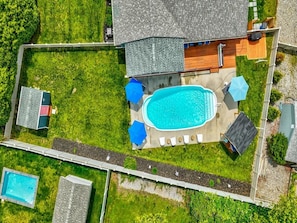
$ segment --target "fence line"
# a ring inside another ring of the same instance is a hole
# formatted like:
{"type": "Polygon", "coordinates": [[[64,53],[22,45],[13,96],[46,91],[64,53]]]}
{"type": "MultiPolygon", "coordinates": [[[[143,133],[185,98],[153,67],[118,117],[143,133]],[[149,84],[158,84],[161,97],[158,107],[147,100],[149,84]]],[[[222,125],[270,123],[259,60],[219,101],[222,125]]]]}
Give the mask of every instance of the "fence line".
{"type": "Polygon", "coordinates": [[[135,176],[140,178],[162,183],[188,189],[199,191],[212,193],[221,196],[225,197],[229,197],[235,200],[263,206],[269,206],[269,204],[252,200],[250,197],[227,192],[214,189],[182,181],[177,180],[148,173],[135,170],[127,169],[121,166],[95,160],[64,152],[59,151],[38,146],[10,139],[11,140],[6,140],[0,143],[0,145],[30,152],[38,154],[56,159],[73,163],[106,171],[110,170],[116,172],[135,176]]]}
{"type": "Polygon", "coordinates": [[[293,51],[297,52],[297,45],[287,44],[288,43],[279,42],[278,45],[279,48],[286,50],[293,51]]]}
{"type": "Polygon", "coordinates": [[[111,174],[111,171],[109,170],[107,170],[107,174],[105,183],[105,187],[103,199],[101,210],[100,221],[100,223],[103,223],[104,222],[104,218],[105,214],[106,206],[108,194],[109,186],[111,174]]]}
{"type": "Polygon", "coordinates": [[[252,200],[256,201],[256,196],[258,181],[258,179],[260,175],[263,163],[263,159],[266,157],[263,157],[263,149],[265,141],[265,136],[267,117],[270,99],[270,95],[272,87],[273,79],[273,75],[275,67],[275,61],[278,45],[279,35],[280,29],[274,29],[274,33],[271,53],[269,62],[268,75],[267,73],[266,87],[264,96],[264,100],[260,124],[258,141],[256,150],[256,154],[254,159],[253,172],[250,196],[252,200]]]}

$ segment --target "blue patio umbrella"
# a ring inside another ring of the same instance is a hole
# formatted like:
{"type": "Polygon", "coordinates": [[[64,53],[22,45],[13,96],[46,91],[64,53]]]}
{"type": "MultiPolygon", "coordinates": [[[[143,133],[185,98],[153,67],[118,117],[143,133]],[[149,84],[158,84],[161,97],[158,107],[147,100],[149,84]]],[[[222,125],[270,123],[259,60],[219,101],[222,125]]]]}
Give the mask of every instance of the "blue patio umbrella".
{"type": "Polygon", "coordinates": [[[129,83],[125,86],[126,95],[126,99],[131,102],[135,104],[139,103],[138,102],[142,97],[144,93],[143,91],[142,84],[141,82],[137,80],[132,78],[129,83]]]}
{"type": "Polygon", "coordinates": [[[243,76],[238,76],[240,77],[234,77],[232,78],[230,86],[228,90],[232,97],[234,101],[238,101],[245,100],[248,90],[249,87],[245,80],[243,76]]]}
{"type": "Polygon", "coordinates": [[[128,130],[130,136],[130,140],[133,144],[134,143],[138,145],[141,145],[146,137],[147,136],[144,123],[140,122],[135,120],[131,126],[130,126],[128,130]]]}

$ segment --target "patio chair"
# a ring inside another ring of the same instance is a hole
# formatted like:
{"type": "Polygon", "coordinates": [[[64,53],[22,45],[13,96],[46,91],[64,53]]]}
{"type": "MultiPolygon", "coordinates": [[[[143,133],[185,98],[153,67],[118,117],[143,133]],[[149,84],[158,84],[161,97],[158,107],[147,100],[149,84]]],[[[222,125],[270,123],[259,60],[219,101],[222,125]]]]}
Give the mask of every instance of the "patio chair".
{"type": "Polygon", "coordinates": [[[197,139],[198,143],[202,143],[203,141],[203,134],[197,134],[197,139]]]}
{"type": "Polygon", "coordinates": [[[185,135],[183,136],[184,142],[185,144],[189,144],[189,135],[185,135]]]}
{"type": "Polygon", "coordinates": [[[160,137],[159,140],[160,146],[163,146],[161,147],[165,146],[165,137],[160,137]]]}
{"type": "Polygon", "coordinates": [[[171,137],[170,139],[172,147],[173,146],[177,145],[176,144],[176,137],[171,137]]]}

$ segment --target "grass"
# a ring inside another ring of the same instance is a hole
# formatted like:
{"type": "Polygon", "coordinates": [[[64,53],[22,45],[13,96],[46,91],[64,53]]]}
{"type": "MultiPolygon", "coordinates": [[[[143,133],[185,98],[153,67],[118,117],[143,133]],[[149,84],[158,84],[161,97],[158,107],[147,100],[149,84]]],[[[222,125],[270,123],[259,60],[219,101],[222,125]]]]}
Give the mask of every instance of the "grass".
{"type": "Polygon", "coordinates": [[[39,43],[82,42],[99,42],[103,41],[103,30],[105,18],[106,2],[105,0],[54,0],[50,1],[44,0],[38,0],[37,3],[40,16],[40,26],[37,34],[34,39],[39,43]]]}
{"type": "Polygon", "coordinates": [[[257,0],[257,4],[258,16],[260,21],[264,21],[267,17],[274,17],[276,16],[277,8],[277,0],[257,0]]]}
{"type": "Polygon", "coordinates": [[[100,50],[89,51],[47,52],[29,51],[25,58],[22,76],[21,85],[39,88],[51,92],[53,107],[57,109],[57,115],[51,115],[50,121],[49,130],[37,131],[31,130],[24,128],[15,128],[13,135],[14,138],[50,148],[54,137],[60,137],[69,139],[114,150],[119,150],[130,147],[127,132],[129,119],[127,103],[125,99],[125,94],[124,87],[127,81],[124,77],[125,65],[121,63],[121,51],[108,48],[100,48],[100,50]]]}
{"type": "Polygon", "coordinates": [[[29,208],[9,202],[0,203],[0,222],[10,223],[19,222],[51,222],[53,214],[58,187],[58,184],[60,176],[66,176],[70,174],[90,180],[93,182],[93,189],[89,211],[88,222],[96,223],[99,222],[100,213],[103,196],[106,174],[105,172],[77,165],[71,164],[31,153],[4,147],[0,147],[0,169],[2,175],[2,168],[5,167],[39,176],[39,181],[36,201],[34,209],[29,208]]]}
{"type": "Polygon", "coordinates": [[[190,222],[189,212],[185,203],[181,203],[143,192],[123,189],[118,187],[116,180],[112,180],[110,184],[109,197],[107,204],[105,217],[104,222],[108,223],[115,222],[119,222],[123,223],[128,222],[140,222],[136,219],[140,217],[151,214],[159,214],[167,218],[163,222],[177,223],[182,222],[190,222]]]}

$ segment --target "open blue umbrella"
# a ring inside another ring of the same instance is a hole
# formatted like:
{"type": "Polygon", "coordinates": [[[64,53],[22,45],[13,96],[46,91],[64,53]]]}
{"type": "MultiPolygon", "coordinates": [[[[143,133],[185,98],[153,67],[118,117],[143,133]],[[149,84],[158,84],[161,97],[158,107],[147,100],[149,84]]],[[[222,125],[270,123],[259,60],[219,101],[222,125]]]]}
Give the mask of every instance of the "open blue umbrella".
{"type": "Polygon", "coordinates": [[[131,102],[135,104],[139,103],[138,102],[142,97],[144,93],[143,91],[142,84],[141,82],[137,80],[132,78],[129,83],[125,86],[126,94],[126,99],[131,102]]]}
{"type": "Polygon", "coordinates": [[[147,136],[144,123],[140,122],[135,120],[131,126],[130,126],[128,130],[130,136],[130,140],[133,144],[134,143],[138,145],[141,145],[146,137],[147,136]]]}
{"type": "Polygon", "coordinates": [[[248,90],[249,87],[245,80],[243,76],[238,76],[240,77],[234,77],[232,78],[230,86],[228,90],[232,97],[234,101],[238,101],[245,100],[248,90]]]}

